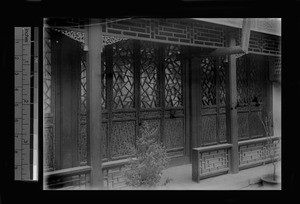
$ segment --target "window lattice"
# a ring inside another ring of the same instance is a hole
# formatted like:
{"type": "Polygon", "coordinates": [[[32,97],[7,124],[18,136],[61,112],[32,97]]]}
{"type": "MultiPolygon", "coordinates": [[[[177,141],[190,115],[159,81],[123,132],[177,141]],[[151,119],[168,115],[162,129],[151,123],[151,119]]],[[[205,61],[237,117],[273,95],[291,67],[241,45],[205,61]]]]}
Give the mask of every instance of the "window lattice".
{"type": "Polygon", "coordinates": [[[166,47],[165,52],[165,106],[168,107],[181,107],[183,104],[182,83],[182,68],[180,58],[181,51],[179,45],[170,45],[166,47]]]}
{"type": "Polygon", "coordinates": [[[86,164],[87,160],[87,127],[86,123],[87,117],[87,78],[86,73],[87,75],[86,64],[86,60],[84,55],[82,55],[81,58],[81,63],[80,84],[80,99],[79,108],[80,108],[78,121],[79,119],[79,124],[78,145],[78,149],[79,163],[82,165],[86,164]]]}
{"type": "Polygon", "coordinates": [[[263,63],[263,62],[260,57],[256,56],[250,56],[249,59],[249,63],[251,66],[250,70],[249,71],[249,81],[250,79],[249,93],[250,101],[254,103],[262,103],[263,97],[263,81],[262,72],[264,67],[262,67],[263,63]]]}
{"type": "Polygon", "coordinates": [[[213,58],[202,58],[201,61],[201,67],[202,71],[201,78],[202,98],[202,104],[203,106],[207,106],[216,105],[216,78],[215,67],[215,63],[213,58]]]}
{"type": "Polygon", "coordinates": [[[246,56],[244,56],[237,59],[237,98],[238,103],[242,106],[248,105],[249,104],[248,95],[248,81],[246,61],[246,56]]]}
{"type": "Polygon", "coordinates": [[[51,113],[51,40],[47,38],[44,42],[45,51],[44,54],[44,67],[43,88],[43,112],[46,113],[51,113]]]}
{"type": "Polygon", "coordinates": [[[225,63],[226,58],[225,57],[221,57],[219,62],[220,62],[218,66],[219,83],[219,97],[220,97],[219,99],[220,105],[225,105],[226,101],[226,87],[225,83],[226,79],[225,71],[226,67],[226,61],[225,63]]]}
{"type": "Polygon", "coordinates": [[[143,42],[141,46],[140,54],[141,54],[140,80],[140,90],[141,108],[152,108],[159,107],[159,102],[158,81],[158,70],[157,59],[156,54],[158,49],[157,48],[156,44],[148,42],[143,42]]]}
{"type": "Polygon", "coordinates": [[[129,40],[127,41],[121,41],[113,45],[113,103],[113,109],[118,109],[133,108],[134,104],[134,72],[132,56],[132,48],[129,40]]]}

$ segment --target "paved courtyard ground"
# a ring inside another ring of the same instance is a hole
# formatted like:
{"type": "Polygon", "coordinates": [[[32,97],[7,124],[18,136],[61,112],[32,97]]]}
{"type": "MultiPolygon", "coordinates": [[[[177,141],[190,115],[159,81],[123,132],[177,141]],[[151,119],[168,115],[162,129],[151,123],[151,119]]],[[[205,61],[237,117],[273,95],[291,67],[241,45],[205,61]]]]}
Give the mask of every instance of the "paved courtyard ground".
{"type": "MultiPolygon", "coordinates": [[[[281,190],[281,184],[275,185],[262,185],[260,181],[260,177],[269,173],[272,172],[273,168],[272,164],[269,164],[248,169],[242,170],[237,174],[227,174],[205,179],[199,181],[199,183],[192,181],[191,174],[192,176],[192,169],[191,164],[173,167],[172,167],[165,170],[160,184],[157,187],[146,190],[281,190]]],[[[279,162],[276,169],[279,176],[281,177],[281,162],[279,162]]],[[[136,190],[131,188],[125,187],[124,190],[136,190]]]]}

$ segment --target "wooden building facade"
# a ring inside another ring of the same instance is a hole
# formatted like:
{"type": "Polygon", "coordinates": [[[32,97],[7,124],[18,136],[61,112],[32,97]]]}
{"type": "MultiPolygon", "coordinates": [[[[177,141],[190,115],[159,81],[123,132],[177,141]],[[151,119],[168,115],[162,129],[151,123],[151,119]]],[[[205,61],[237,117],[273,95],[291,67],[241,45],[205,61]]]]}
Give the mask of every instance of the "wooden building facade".
{"type": "MultiPolygon", "coordinates": [[[[47,180],[49,185],[60,183],[76,183],[79,188],[90,184],[95,188],[116,188],[124,182],[119,170],[132,155],[137,139],[140,135],[140,127],[146,122],[152,127],[158,129],[156,138],[167,147],[168,154],[171,159],[170,165],[194,164],[191,179],[198,181],[202,178],[223,173],[237,173],[239,169],[252,167],[264,163],[267,153],[265,148],[266,136],[258,114],[265,115],[273,111],[277,101],[273,99],[274,87],[281,87],[278,78],[274,79],[274,70],[281,70],[281,48],[279,35],[255,31],[251,31],[248,54],[211,56],[215,49],[241,45],[241,28],[197,19],[105,19],[98,21],[91,21],[84,19],[53,19],[49,18],[44,31],[44,173],[51,179],[47,180]]],[[[273,139],[280,145],[280,130],[276,129],[273,139]]]]}

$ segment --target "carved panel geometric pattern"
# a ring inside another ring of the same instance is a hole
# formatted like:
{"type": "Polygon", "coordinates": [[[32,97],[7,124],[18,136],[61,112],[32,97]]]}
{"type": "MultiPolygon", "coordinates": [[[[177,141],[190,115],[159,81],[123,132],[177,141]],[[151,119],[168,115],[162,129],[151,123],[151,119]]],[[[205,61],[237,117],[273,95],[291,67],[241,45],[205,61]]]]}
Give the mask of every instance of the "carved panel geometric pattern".
{"type": "Polygon", "coordinates": [[[114,104],[113,105],[113,109],[121,109],[132,108],[134,104],[134,80],[132,52],[133,53],[130,42],[132,42],[128,40],[126,41],[121,41],[113,45],[113,100],[114,104]]]}
{"type": "Polygon", "coordinates": [[[220,115],[219,116],[219,133],[218,131],[220,142],[225,142],[227,141],[226,134],[226,115],[224,114],[220,115]]]}
{"type": "Polygon", "coordinates": [[[206,152],[200,153],[200,173],[201,175],[206,174],[213,173],[216,171],[218,171],[224,169],[228,169],[228,150],[226,149],[220,149],[222,150],[217,150],[206,152]]]}
{"type": "Polygon", "coordinates": [[[237,100],[240,106],[244,106],[249,104],[248,95],[248,80],[246,62],[246,56],[244,56],[237,59],[236,63],[237,69],[236,67],[237,77],[237,100]]]}
{"type": "Polygon", "coordinates": [[[262,142],[259,143],[246,145],[244,145],[239,147],[239,165],[242,166],[248,164],[254,163],[260,161],[264,159],[264,146],[262,142]]]}
{"type": "Polygon", "coordinates": [[[249,132],[250,136],[263,136],[264,132],[263,126],[259,118],[258,113],[260,112],[253,112],[249,113],[249,132]]]}
{"type": "Polygon", "coordinates": [[[201,141],[204,143],[208,143],[215,142],[216,140],[216,115],[211,115],[209,116],[202,116],[201,123],[201,141]]]}
{"type": "Polygon", "coordinates": [[[43,61],[44,59],[43,74],[43,113],[51,113],[51,40],[48,32],[50,31],[47,29],[45,29],[44,36],[45,34],[44,41],[44,56],[43,61]]]}
{"type": "Polygon", "coordinates": [[[78,156],[79,164],[84,165],[86,165],[87,159],[87,121],[87,115],[83,113],[82,112],[79,116],[79,126],[78,143],[78,156]]]}
{"type": "Polygon", "coordinates": [[[116,157],[127,156],[132,154],[134,149],[135,149],[135,121],[126,121],[122,122],[114,122],[113,125],[111,139],[111,151],[112,157],[116,157]]]}
{"type": "Polygon", "coordinates": [[[47,171],[51,171],[55,170],[55,164],[54,166],[55,158],[55,154],[54,156],[55,150],[54,144],[55,144],[53,132],[53,125],[47,125],[47,127],[44,127],[43,134],[44,144],[44,170],[47,171]]]}
{"type": "Polygon", "coordinates": [[[158,74],[157,76],[158,68],[157,61],[158,61],[156,56],[158,49],[155,43],[145,42],[141,41],[141,48],[140,52],[141,56],[140,79],[140,90],[141,108],[152,108],[159,107],[159,102],[158,81],[158,74]]]}
{"type": "Polygon", "coordinates": [[[85,53],[82,53],[81,58],[81,64],[80,85],[80,99],[79,104],[78,125],[78,149],[78,156],[79,164],[82,165],[86,165],[87,161],[87,78],[86,73],[87,75],[86,58],[85,53]]]}
{"type": "Polygon", "coordinates": [[[248,113],[239,113],[237,114],[238,128],[238,138],[241,139],[247,138],[249,137],[248,128],[248,113]]]}
{"type": "Polygon", "coordinates": [[[168,107],[179,107],[183,106],[183,102],[182,83],[182,67],[180,59],[181,49],[182,48],[178,45],[169,45],[165,47],[165,106],[168,107]]]}
{"type": "Polygon", "coordinates": [[[165,141],[164,139],[164,144],[167,148],[168,149],[179,147],[183,147],[184,141],[184,125],[183,118],[178,118],[174,119],[166,119],[165,122],[164,133],[165,141]]]}
{"type": "Polygon", "coordinates": [[[102,141],[102,149],[103,153],[102,158],[103,159],[107,158],[107,143],[106,145],[107,141],[107,131],[108,127],[107,123],[102,123],[102,130],[103,136],[101,137],[102,141]]]}
{"type": "Polygon", "coordinates": [[[208,58],[201,58],[201,65],[200,63],[201,69],[201,80],[202,100],[202,104],[203,106],[207,106],[216,105],[216,82],[215,63],[214,58],[210,58],[206,57],[208,58]]]}
{"type": "MultiPolygon", "coordinates": [[[[160,133],[160,119],[156,119],[152,120],[142,120],[142,126],[140,127],[144,127],[145,123],[148,123],[150,130],[151,131],[156,130],[156,132],[154,134],[158,141],[159,143],[160,133]]],[[[139,136],[141,136],[140,134],[139,136]]]]}
{"type": "Polygon", "coordinates": [[[81,60],[81,75],[80,92],[81,96],[80,101],[80,113],[85,114],[86,114],[87,106],[87,78],[86,74],[87,74],[86,64],[86,60],[84,55],[82,55],[81,60]]]}

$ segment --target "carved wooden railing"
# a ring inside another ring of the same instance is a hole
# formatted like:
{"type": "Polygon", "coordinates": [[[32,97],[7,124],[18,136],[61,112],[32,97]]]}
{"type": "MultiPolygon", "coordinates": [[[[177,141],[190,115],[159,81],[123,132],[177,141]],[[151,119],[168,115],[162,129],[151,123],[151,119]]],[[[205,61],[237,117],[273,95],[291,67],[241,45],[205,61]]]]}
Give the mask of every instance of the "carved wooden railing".
{"type": "Polygon", "coordinates": [[[273,136],[271,137],[266,137],[249,140],[241,141],[238,142],[239,148],[239,167],[240,169],[251,168],[251,167],[271,162],[270,151],[269,153],[269,148],[267,148],[267,144],[268,140],[272,142],[275,147],[274,159],[276,160],[280,159],[280,143],[281,137],[277,136],[273,136]]]}
{"type": "Polygon", "coordinates": [[[90,179],[91,167],[89,166],[79,166],[81,167],[76,167],[59,170],[45,173],[44,176],[45,176],[45,180],[46,188],[49,190],[81,190],[88,189],[90,185],[90,179]]]}
{"type": "Polygon", "coordinates": [[[209,146],[205,147],[193,148],[192,153],[192,180],[198,182],[202,179],[207,177],[228,173],[229,169],[229,158],[230,150],[232,146],[232,144],[221,144],[219,145],[209,146]]]}

